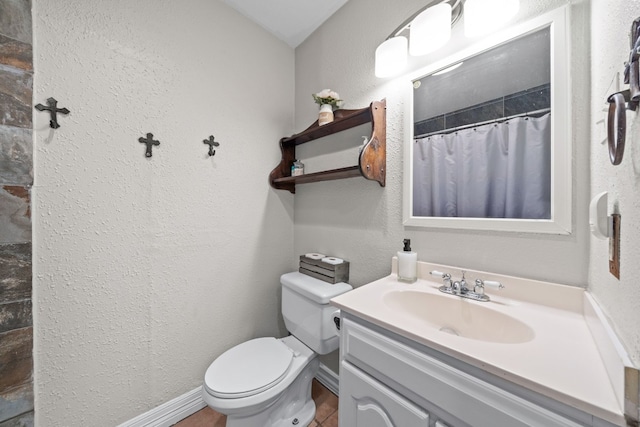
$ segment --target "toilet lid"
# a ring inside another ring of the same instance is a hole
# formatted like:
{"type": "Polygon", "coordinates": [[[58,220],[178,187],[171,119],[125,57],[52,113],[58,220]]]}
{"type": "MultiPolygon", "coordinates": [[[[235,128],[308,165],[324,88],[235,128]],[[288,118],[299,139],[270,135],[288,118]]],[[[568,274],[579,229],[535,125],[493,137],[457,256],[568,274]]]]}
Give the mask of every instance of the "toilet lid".
{"type": "Polygon", "coordinates": [[[210,394],[217,397],[226,398],[236,398],[254,395],[272,387],[283,379],[288,371],[293,359],[293,353],[284,343],[272,337],[264,337],[251,340],[240,344],[226,351],[213,362],[207,370],[205,376],[205,385],[210,394]]]}

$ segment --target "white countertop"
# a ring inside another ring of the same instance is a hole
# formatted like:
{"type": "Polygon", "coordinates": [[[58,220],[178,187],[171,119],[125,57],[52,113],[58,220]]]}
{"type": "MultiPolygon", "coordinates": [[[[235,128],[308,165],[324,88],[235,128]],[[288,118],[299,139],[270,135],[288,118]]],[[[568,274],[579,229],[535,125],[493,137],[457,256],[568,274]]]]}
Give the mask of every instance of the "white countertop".
{"type": "MultiPolygon", "coordinates": [[[[383,300],[386,293],[399,290],[408,290],[445,295],[437,289],[443,283],[428,275],[428,271],[435,269],[452,274],[454,280],[460,278],[458,269],[420,262],[419,277],[424,277],[413,284],[399,283],[395,273],[332,299],[332,304],[367,321],[544,395],[618,425],[625,425],[620,398],[623,392],[615,389],[618,385],[607,373],[619,368],[605,365],[597,346],[610,344],[595,342],[584,313],[584,306],[593,301],[585,297],[585,289],[480,272],[467,271],[467,280],[472,283],[475,278],[500,281],[507,287],[501,291],[488,289],[486,293],[491,297],[491,302],[477,302],[465,298],[465,303],[482,305],[520,320],[533,329],[535,335],[530,341],[518,343],[499,343],[476,340],[441,332],[424,321],[388,306],[383,300]]],[[[446,295],[452,299],[460,296],[446,295]]]]}

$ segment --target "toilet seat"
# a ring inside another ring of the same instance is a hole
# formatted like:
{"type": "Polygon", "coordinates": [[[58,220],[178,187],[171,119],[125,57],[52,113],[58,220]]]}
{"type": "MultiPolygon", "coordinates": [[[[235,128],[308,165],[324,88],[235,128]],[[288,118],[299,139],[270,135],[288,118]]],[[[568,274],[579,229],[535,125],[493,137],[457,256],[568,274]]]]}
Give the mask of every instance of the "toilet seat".
{"type": "Polygon", "coordinates": [[[206,371],[204,384],[207,390],[211,395],[221,398],[238,398],[252,396],[270,388],[282,381],[290,369],[293,359],[293,351],[282,342],[272,337],[265,337],[244,342],[226,351],[214,361],[206,371]]]}

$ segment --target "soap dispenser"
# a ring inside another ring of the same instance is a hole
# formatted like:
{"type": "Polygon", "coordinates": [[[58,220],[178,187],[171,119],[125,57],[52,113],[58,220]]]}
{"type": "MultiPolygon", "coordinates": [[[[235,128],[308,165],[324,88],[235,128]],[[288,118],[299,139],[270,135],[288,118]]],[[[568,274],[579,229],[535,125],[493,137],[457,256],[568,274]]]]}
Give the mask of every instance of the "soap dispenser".
{"type": "Polygon", "coordinates": [[[410,239],[403,239],[404,247],[403,251],[398,251],[397,254],[398,261],[397,266],[398,276],[398,280],[403,282],[412,283],[417,280],[417,253],[411,251],[410,243],[410,239]]]}

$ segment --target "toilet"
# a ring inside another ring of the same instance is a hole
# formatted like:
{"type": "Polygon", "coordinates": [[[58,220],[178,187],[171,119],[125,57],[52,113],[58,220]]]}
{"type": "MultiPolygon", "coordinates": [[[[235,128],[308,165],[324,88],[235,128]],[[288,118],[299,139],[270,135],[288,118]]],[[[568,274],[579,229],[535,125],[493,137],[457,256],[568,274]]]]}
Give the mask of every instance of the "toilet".
{"type": "Polygon", "coordinates": [[[265,427],[308,426],[315,417],[316,408],[311,396],[311,382],[319,368],[318,355],[330,353],[339,347],[339,339],[334,318],[339,316],[339,310],[329,305],[330,299],[352,289],[348,283],[331,284],[297,272],[281,275],[282,295],[282,312],[286,328],[292,334],[284,338],[263,337],[250,340],[231,348],[215,359],[206,371],[203,388],[203,398],[209,407],[227,416],[227,427],[265,427]]]}

